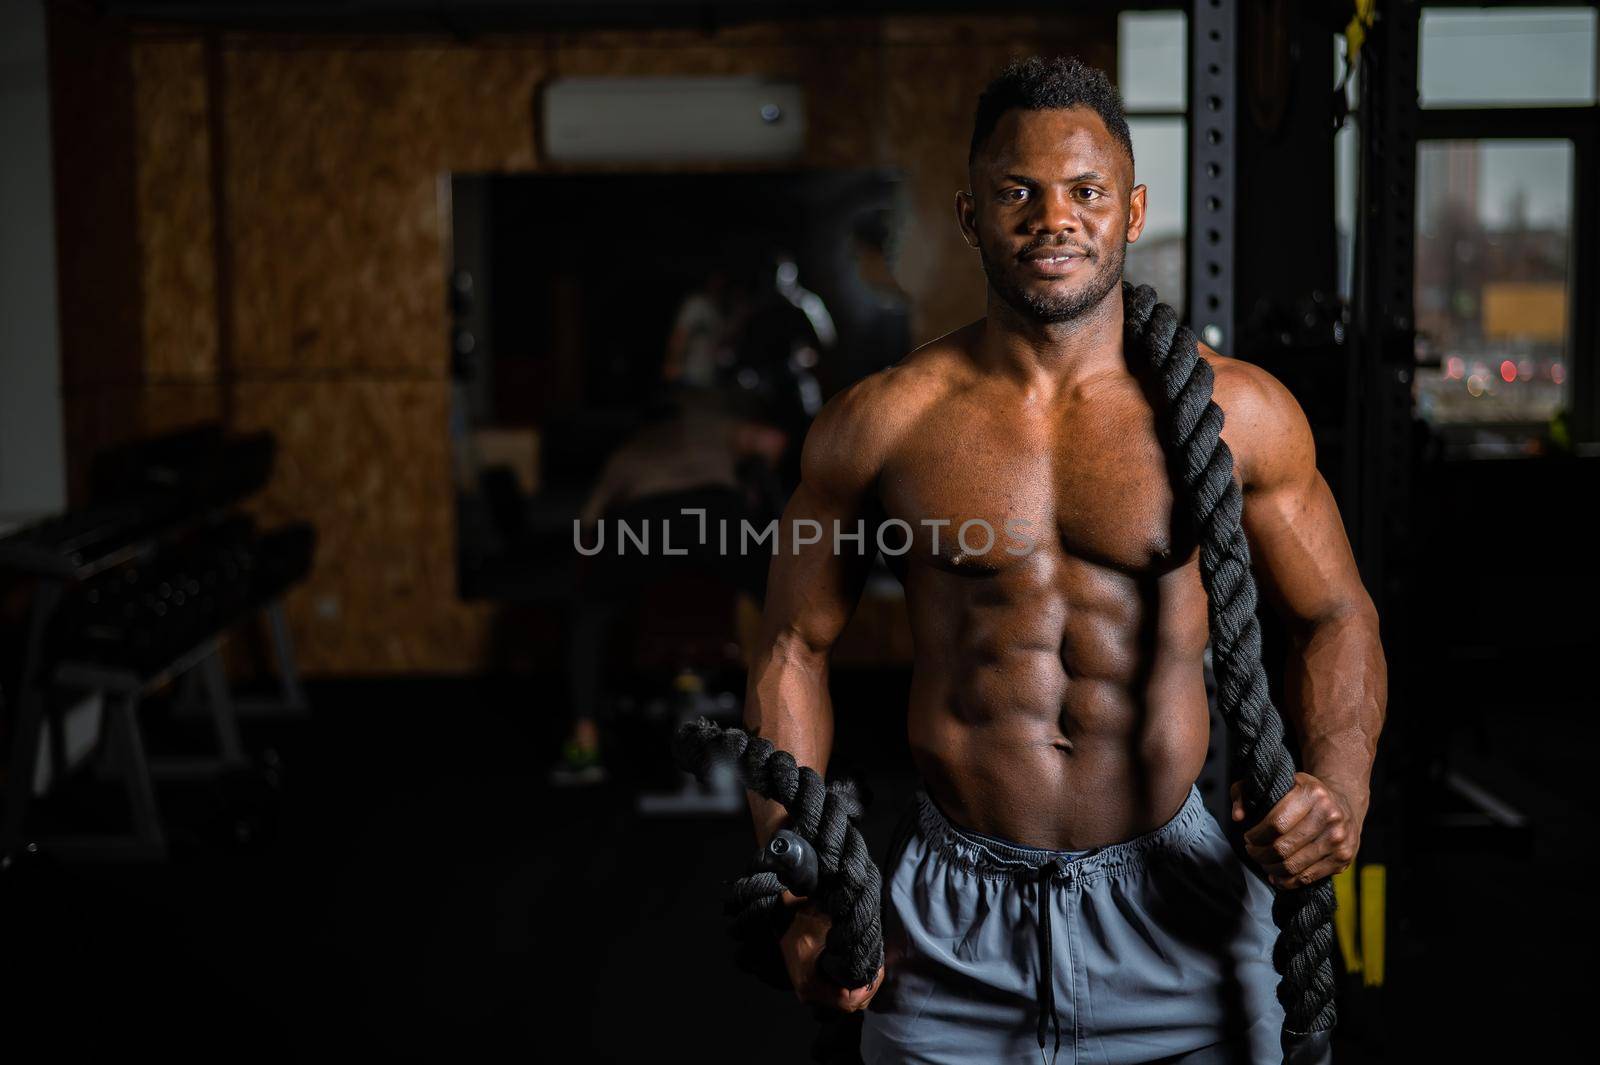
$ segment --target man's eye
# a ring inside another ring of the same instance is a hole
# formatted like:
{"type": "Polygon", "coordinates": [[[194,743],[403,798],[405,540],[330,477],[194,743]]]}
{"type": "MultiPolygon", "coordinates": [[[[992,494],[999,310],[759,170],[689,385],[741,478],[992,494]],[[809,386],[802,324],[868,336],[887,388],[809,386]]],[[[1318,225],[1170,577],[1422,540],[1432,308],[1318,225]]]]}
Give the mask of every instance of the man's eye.
{"type": "Polygon", "coordinates": [[[1100,198],[1101,194],[1099,190],[1085,187],[1077,190],[1077,192],[1090,194],[1087,198],[1091,199],[1100,198]]]}
{"type": "Polygon", "coordinates": [[[1028,194],[1026,189],[1020,188],[1014,188],[1003,191],[1001,195],[1002,199],[1008,202],[1021,202],[1028,194]]]}

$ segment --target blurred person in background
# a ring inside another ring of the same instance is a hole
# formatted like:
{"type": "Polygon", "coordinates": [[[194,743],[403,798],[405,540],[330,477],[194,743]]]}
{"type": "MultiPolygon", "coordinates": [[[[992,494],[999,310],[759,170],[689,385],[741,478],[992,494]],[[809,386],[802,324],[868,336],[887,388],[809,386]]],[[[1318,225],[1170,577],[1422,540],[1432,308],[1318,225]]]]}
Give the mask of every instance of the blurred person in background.
{"type": "Polygon", "coordinates": [[[800,445],[812,419],[821,408],[823,396],[817,373],[825,353],[836,347],[838,336],[834,321],[820,297],[800,284],[798,264],[788,251],[776,249],[768,253],[756,273],[752,304],[738,329],[734,345],[737,362],[732,376],[736,387],[770,410],[777,426],[785,432],[790,442],[778,466],[785,497],[798,485],[800,445]]]}
{"type": "Polygon", "coordinates": [[[707,273],[702,284],[686,296],[678,309],[669,338],[662,373],[663,381],[701,388],[713,388],[718,382],[719,373],[731,361],[730,338],[736,323],[738,310],[727,269],[715,265],[707,273]]]}
{"type": "Polygon", "coordinates": [[[690,565],[714,574],[760,605],[764,602],[770,546],[754,546],[742,555],[735,547],[741,520],[758,530],[777,517],[783,502],[773,473],[790,444],[786,434],[732,396],[714,389],[674,389],[647,412],[645,422],[610,456],[580,512],[576,536],[586,555],[575,606],[570,661],[570,728],[549,779],[558,786],[597,784],[608,778],[602,762],[598,710],[602,703],[602,659],[614,619],[647,582],[690,565]],[[649,538],[647,553],[630,543],[621,551],[619,524],[649,538]],[[718,522],[727,521],[729,551],[719,551],[718,522]],[[663,543],[670,543],[673,555],[663,554],[663,543]]]}

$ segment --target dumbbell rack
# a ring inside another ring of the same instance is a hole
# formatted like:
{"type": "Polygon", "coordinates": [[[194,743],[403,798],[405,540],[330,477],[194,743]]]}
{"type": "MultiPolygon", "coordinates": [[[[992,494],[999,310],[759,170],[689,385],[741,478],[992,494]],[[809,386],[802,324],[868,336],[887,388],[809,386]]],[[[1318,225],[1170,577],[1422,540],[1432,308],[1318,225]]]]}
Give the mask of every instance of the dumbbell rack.
{"type": "Polygon", "coordinates": [[[171,500],[155,497],[77,512],[29,527],[0,540],[0,566],[37,577],[18,689],[0,856],[34,843],[63,858],[150,860],[165,857],[167,850],[153,780],[202,776],[245,765],[236,705],[227,684],[219,650],[227,630],[248,615],[266,611],[287,709],[304,709],[282,607],[281,594],[309,569],[313,538],[309,526],[290,526],[259,537],[247,519],[174,507],[171,500]],[[56,781],[69,769],[60,714],[52,712],[52,694],[66,689],[98,694],[105,700],[103,750],[123,782],[131,813],[131,833],[28,839],[26,816],[39,770],[41,748],[48,752],[56,781]],[[146,697],[180,678],[198,682],[215,731],[216,756],[152,762],[146,754],[137,711],[146,697]]]}

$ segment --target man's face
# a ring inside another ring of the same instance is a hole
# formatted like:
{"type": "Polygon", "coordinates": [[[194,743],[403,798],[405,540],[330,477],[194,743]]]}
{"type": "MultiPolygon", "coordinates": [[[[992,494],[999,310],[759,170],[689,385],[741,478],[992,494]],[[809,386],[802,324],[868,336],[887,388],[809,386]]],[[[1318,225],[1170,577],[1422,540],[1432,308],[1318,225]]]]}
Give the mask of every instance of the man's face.
{"type": "Polygon", "coordinates": [[[972,193],[957,193],[957,215],[966,241],[978,250],[992,290],[1023,317],[1043,323],[1071,320],[1098,304],[1122,279],[1126,244],[1136,240],[1144,223],[1145,186],[1132,187],[1132,164],[1097,114],[1087,107],[1035,111],[1013,110],[1004,114],[971,169],[972,193]]]}

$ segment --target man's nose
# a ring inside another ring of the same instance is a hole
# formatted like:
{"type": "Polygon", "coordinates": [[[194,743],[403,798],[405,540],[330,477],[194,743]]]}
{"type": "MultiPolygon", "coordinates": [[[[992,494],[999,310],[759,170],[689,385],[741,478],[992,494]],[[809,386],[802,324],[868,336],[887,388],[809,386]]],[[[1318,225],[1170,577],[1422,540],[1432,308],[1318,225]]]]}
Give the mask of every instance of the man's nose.
{"type": "Polygon", "coordinates": [[[1079,226],[1075,203],[1066,190],[1042,190],[1034,201],[1036,208],[1029,219],[1032,231],[1038,233],[1075,232],[1079,226]]]}

